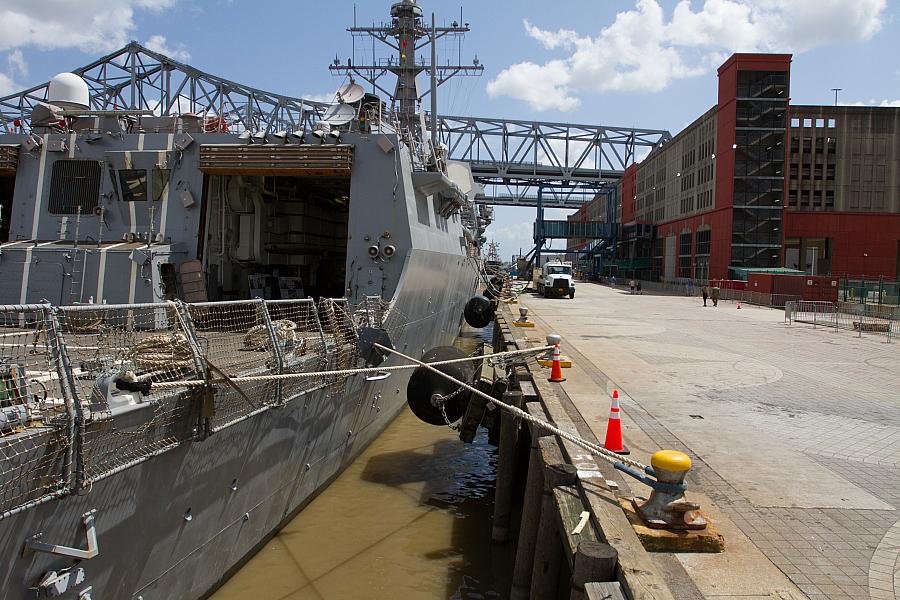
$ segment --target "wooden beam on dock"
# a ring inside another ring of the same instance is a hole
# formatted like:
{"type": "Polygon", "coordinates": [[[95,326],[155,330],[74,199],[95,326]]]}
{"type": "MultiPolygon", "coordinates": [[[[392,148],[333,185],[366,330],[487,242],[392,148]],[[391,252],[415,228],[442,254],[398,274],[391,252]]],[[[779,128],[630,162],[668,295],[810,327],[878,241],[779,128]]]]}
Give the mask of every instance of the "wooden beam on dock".
{"type": "Polygon", "coordinates": [[[557,486],[572,486],[577,480],[577,470],[573,465],[563,462],[563,456],[555,439],[551,437],[544,437],[539,442],[543,471],[544,484],[540,517],[536,539],[531,585],[531,598],[548,598],[555,597],[562,557],[562,546],[558,532],[559,526],[554,491],[557,486]]]}
{"type": "Polygon", "coordinates": [[[553,490],[556,507],[557,524],[561,540],[571,568],[577,548],[582,541],[598,542],[599,538],[594,529],[593,524],[589,521],[581,530],[576,533],[576,529],[581,521],[582,513],[586,511],[579,492],[576,486],[562,486],[553,490]]]}
{"type": "MultiPolygon", "coordinates": [[[[672,594],[630,524],[625,514],[618,505],[616,494],[607,487],[605,478],[592,455],[572,442],[560,440],[565,457],[577,468],[578,490],[602,541],[614,548],[618,555],[618,565],[617,576],[624,592],[630,600],[675,600],[672,594]]],[[[579,433],[562,401],[571,402],[558,386],[547,381],[546,371],[542,371],[535,358],[530,358],[526,363],[532,381],[549,420],[562,430],[577,436],[579,433]]],[[[502,305],[497,315],[499,334],[505,343],[510,337],[514,346],[519,349],[534,347],[537,343],[526,340],[519,330],[511,330],[507,323],[513,318],[507,306],[502,305]]],[[[517,379],[524,380],[525,376],[517,372],[517,379]]],[[[534,564],[537,571],[537,554],[534,564]]]]}
{"type": "Polygon", "coordinates": [[[621,585],[617,582],[595,582],[586,584],[585,588],[587,596],[589,600],[628,600],[622,591],[621,585]]]}
{"type": "MultiPolygon", "coordinates": [[[[509,534],[513,486],[516,469],[516,463],[519,453],[517,449],[519,419],[508,412],[504,411],[501,415],[498,464],[497,469],[495,500],[492,531],[492,541],[503,544],[509,540],[509,534]]],[[[517,390],[509,390],[503,393],[502,399],[504,403],[521,408],[522,404],[522,393],[517,390]]]]}
{"type": "Polygon", "coordinates": [[[614,582],[618,561],[618,554],[612,546],[600,542],[585,540],[578,544],[574,558],[572,572],[572,585],[570,600],[588,600],[588,595],[585,587],[591,582],[614,582]]]}
{"type": "MultiPolygon", "coordinates": [[[[511,586],[510,600],[528,600],[530,595],[531,579],[543,491],[543,467],[540,450],[540,439],[546,439],[555,442],[555,438],[549,436],[534,424],[529,424],[531,431],[531,445],[526,484],[511,586]]],[[[529,415],[543,420],[547,418],[539,402],[526,402],[525,408],[529,415]]]]}

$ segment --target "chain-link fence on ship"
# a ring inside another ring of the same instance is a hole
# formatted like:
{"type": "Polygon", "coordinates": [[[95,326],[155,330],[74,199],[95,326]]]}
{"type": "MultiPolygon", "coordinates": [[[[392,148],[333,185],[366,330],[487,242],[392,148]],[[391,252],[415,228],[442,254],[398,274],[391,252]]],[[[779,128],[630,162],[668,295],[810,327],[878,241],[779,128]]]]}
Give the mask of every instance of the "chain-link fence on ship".
{"type": "Polygon", "coordinates": [[[0,307],[0,517],[72,492],[87,489],[99,480],[191,440],[200,439],[264,411],[326,388],[337,393],[345,378],[316,374],[358,366],[358,327],[379,327],[390,306],[379,298],[370,298],[353,307],[345,299],[249,301],[186,304],[178,302],[118,305],[80,305],[56,308],[45,304],[0,307]],[[289,374],[314,374],[291,378],[289,374]]]}

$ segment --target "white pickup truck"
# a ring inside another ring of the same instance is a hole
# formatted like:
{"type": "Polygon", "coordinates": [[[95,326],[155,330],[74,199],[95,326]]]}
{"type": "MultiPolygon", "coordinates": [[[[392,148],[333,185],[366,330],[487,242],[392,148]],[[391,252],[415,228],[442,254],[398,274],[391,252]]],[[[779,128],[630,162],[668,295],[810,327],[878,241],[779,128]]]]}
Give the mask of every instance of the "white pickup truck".
{"type": "Polygon", "coordinates": [[[547,297],[553,295],[557,295],[561,296],[568,295],[570,299],[574,298],[575,288],[572,264],[567,262],[549,262],[542,266],[539,278],[537,282],[537,291],[547,297]]]}

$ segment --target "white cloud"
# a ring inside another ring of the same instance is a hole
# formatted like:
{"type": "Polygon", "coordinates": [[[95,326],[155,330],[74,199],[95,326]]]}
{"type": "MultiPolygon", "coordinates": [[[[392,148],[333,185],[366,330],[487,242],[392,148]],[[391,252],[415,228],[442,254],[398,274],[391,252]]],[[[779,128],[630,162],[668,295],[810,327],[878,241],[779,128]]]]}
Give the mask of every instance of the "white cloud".
{"type": "Polygon", "coordinates": [[[555,60],[542,65],[526,62],[515,64],[499,73],[497,77],[487,85],[487,92],[491,97],[508,96],[527,101],[536,110],[556,109],[562,111],[570,110],[578,106],[581,102],[571,94],[571,72],[565,61],[555,60]]]}
{"type": "Polygon", "coordinates": [[[7,56],[7,61],[10,74],[11,73],[16,74],[24,78],[28,76],[28,69],[21,50],[16,49],[7,56]]]}
{"type": "Polygon", "coordinates": [[[135,29],[134,17],[135,9],[157,12],[174,6],[176,0],[81,0],[77,2],[64,0],[3,0],[0,4],[0,51],[30,46],[48,49],[75,47],[88,52],[115,50],[128,42],[135,29]]]}
{"type": "Polygon", "coordinates": [[[10,76],[4,73],[0,72],[0,96],[4,96],[12,93],[22,88],[10,77],[10,76]]]}
{"type": "Polygon", "coordinates": [[[634,9],[617,13],[613,22],[594,35],[563,29],[548,32],[525,20],[525,32],[548,50],[564,50],[568,56],[550,59],[541,65],[527,60],[504,69],[486,87],[490,97],[507,96],[527,101],[535,110],[571,110],[579,105],[579,94],[586,92],[619,91],[657,92],[675,80],[707,73],[732,52],[803,52],[826,43],[866,41],[879,31],[885,18],[886,0],[706,0],[695,11],[690,0],[680,0],[669,16],[657,0],[637,0],[634,9]]]}
{"type": "Polygon", "coordinates": [[[16,81],[18,77],[26,78],[28,74],[28,68],[21,51],[17,49],[6,56],[6,61],[7,65],[5,71],[0,71],[0,96],[4,96],[20,90],[23,86],[16,81]]]}
{"type": "Polygon", "coordinates": [[[312,102],[327,103],[331,103],[335,102],[335,92],[329,92],[327,93],[321,93],[300,95],[302,99],[312,102]]]}
{"type": "Polygon", "coordinates": [[[845,106],[866,106],[889,107],[900,107],[900,99],[889,100],[885,99],[880,100],[874,99],[870,99],[866,102],[861,101],[849,102],[839,102],[840,105],[845,106]]]}
{"type": "Polygon", "coordinates": [[[147,48],[152,51],[162,54],[177,61],[186,62],[190,60],[191,55],[181,43],[175,47],[169,47],[165,36],[159,35],[153,35],[142,44],[147,48]]]}

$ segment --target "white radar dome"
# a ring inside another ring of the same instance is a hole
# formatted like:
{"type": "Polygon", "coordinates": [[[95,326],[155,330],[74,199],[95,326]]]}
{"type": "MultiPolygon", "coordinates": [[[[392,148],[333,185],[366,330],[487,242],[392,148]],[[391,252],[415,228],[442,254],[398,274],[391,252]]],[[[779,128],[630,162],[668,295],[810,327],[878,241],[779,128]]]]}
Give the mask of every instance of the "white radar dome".
{"type": "Polygon", "coordinates": [[[76,108],[87,109],[90,105],[88,85],[82,78],[73,73],[61,73],[50,79],[48,90],[48,99],[49,103],[65,108],[76,108]]]}

